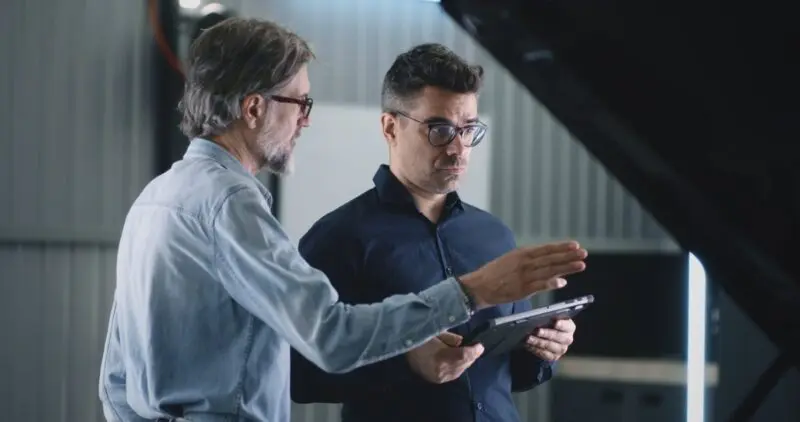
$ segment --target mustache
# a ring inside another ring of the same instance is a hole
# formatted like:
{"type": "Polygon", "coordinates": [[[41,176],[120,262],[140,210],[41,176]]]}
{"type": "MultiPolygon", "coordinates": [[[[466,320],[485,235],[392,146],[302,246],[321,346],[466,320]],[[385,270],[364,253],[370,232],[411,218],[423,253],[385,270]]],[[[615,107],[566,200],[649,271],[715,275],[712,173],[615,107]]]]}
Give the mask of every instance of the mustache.
{"type": "Polygon", "coordinates": [[[454,156],[448,156],[448,157],[441,159],[438,166],[439,167],[447,168],[452,167],[462,167],[466,166],[468,160],[460,157],[454,156]]]}

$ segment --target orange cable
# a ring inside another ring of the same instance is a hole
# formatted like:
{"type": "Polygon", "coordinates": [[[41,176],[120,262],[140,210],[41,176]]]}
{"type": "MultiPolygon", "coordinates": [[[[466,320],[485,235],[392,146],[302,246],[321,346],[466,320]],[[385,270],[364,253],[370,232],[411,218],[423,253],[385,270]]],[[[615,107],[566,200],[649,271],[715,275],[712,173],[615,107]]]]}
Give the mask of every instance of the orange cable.
{"type": "Polygon", "coordinates": [[[182,64],[174,52],[173,52],[165,38],[158,15],[157,0],[149,0],[148,9],[149,20],[154,37],[158,47],[161,53],[167,61],[170,66],[183,77],[185,77],[182,64]]]}

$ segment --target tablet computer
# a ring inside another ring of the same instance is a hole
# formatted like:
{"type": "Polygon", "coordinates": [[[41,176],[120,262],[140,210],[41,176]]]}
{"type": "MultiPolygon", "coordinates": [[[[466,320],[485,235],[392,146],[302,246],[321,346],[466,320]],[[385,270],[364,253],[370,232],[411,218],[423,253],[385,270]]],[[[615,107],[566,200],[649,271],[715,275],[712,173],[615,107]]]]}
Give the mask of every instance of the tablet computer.
{"type": "Polygon", "coordinates": [[[467,334],[462,341],[462,345],[466,346],[481,343],[484,347],[483,357],[507,353],[520,346],[529,334],[533,333],[535,329],[552,325],[555,320],[571,318],[595,301],[593,295],[587,295],[532,310],[489,320],[467,334]]]}

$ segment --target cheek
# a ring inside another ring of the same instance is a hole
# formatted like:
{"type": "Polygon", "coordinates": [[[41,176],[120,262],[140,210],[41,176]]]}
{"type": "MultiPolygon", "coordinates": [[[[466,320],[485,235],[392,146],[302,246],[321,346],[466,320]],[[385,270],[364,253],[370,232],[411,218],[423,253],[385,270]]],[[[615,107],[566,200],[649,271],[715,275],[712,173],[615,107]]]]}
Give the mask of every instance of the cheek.
{"type": "Polygon", "coordinates": [[[273,133],[278,137],[280,142],[286,141],[292,137],[295,132],[297,127],[296,122],[290,115],[286,115],[284,112],[283,115],[276,116],[274,123],[274,128],[273,133]]]}

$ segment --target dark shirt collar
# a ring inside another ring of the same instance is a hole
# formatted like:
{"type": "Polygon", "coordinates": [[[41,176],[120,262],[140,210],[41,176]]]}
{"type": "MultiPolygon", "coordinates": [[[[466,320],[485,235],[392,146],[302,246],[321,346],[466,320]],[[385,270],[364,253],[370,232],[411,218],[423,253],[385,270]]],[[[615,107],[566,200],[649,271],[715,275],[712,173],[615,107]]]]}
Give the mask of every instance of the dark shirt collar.
{"type": "MultiPolygon", "coordinates": [[[[408,190],[397,178],[391,171],[388,165],[382,164],[378,169],[373,178],[379,201],[386,204],[409,205],[415,209],[417,209],[411,194],[408,190]]],[[[463,211],[464,207],[456,191],[450,193],[446,196],[445,205],[446,210],[458,209],[463,211]]]]}

